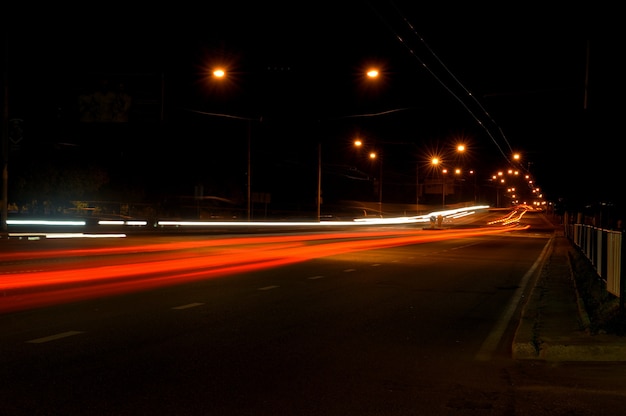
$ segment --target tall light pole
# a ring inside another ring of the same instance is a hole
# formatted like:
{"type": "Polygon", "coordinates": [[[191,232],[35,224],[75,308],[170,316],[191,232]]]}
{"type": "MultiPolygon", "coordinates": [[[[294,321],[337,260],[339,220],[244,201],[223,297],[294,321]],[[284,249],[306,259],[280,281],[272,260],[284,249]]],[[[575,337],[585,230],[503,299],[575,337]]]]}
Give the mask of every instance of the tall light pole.
{"type": "Polygon", "coordinates": [[[320,222],[321,220],[321,193],[322,171],[322,159],[321,142],[318,142],[318,160],[317,183],[317,221],[320,222]]]}
{"type": "MultiPolygon", "coordinates": [[[[440,170],[442,182],[442,208],[445,208],[445,175],[444,175],[447,171],[447,169],[443,168],[440,170]]],[[[436,167],[440,165],[441,161],[438,157],[433,157],[431,160],[431,165],[436,167]]]]}
{"type": "MultiPolygon", "coordinates": [[[[383,215],[382,206],[382,201],[383,193],[382,188],[383,184],[382,177],[383,173],[382,158],[382,152],[370,151],[368,156],[371,161],[378,159],[379,168],[378,183],[378,209],[380,217],[384,216],[383,215]]],[[[363,141],[357,138],[354,142],[354,146],[358,148],[363,147],[363,141]]]]}
{"type": "Polygon", "coordinates": [[[378,159],[379,168],[378,193],[379,200],[378,202],[379,210],[379,214],[382,219],[383,216],[382,204],[383,192],[383,182],[382,178],[383,170],[382,151],[379,155],[375,152],[370,152],[370,159],[378,159]]]}
{"type": "Polygon", "coordinates": [[[247,203],[247,221],[251,221],[251,127],[251,120],[248,120],[247,133],[247,191],[247,195],[246,199],[247,203]]]}
{"type": "Polygon", "coordinates": [[[0,149],[2,160],[2,193],[0,196],[0,201],[2,205],[0,214],[1,220],[1,228],[3,232],[7,232],[8,202],[8,152],[9,148],[8,141],[9,141],[8,134],[9,111],[8,108],[9,102],[8,75],[8,36],[3,50],[5,54],[5,61],[7,64],[3,72],[2,89],[3,87],[3,110],[2,119],[0,123],[2,127],[1,136],[2,148],[0,149]]]}
{"type": "Polygon", "coordinates": [[[477,193],[478,189],[477,180],[477,175],[475,170],[470,170],[469,172],[473,177],[474,181],[473,185],[474,203],[476,206],[477,202],[477,193]]]}
{"type": "MultiPolygon", "coordinates": [[[[247,221],[251,221],[252,217],[252,210],[251,187],[252,182],[251,159],[251,147],[252,121],[255,119],[235,116],[226,114],[210,113],[203,113],[203,114],[212,116],[230,118],[245,120],[247,121],[247,148],[246,187],[246,201],[247,221]]],[[[213,78],[221,82],[226,78],[227,74],[226,70],[222,68],[215,68],[211,74],[213,78]]]]}
{"type": "Polygon", "coordinates": [[[419,159],[416,163],[416,215],[419,215],[420,212],[419,207],[419,194],[420,190],[419,185],[419,159]]]}
{"type": "Polygon", "coordinates": [[[442,172],[442,209],[445,209],[445,204],[446,184],[446,177],[447,169],[443,168],[441,172],[442,172]]]}

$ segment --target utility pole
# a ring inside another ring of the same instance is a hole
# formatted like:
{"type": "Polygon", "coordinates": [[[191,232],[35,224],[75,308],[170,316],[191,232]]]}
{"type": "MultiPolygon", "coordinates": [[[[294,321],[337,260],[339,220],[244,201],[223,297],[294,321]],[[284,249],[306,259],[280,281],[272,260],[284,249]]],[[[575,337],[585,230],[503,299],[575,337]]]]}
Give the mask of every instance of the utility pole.
{"type": "MultiPolygon", "coordinates": [[[[9,104],[8,95],[8,34],[7,32],[5,37],[4,54],[3,85],[3,102],[2,127],[2,193],[1,202],[2,206],[1,211],[1,227],[3,233],[7,231],[8,203],[8,155],[9,147],[8,142],[9,140],[8,135],[9,115],[8,106],[9,104]]],[[[5,25],[5,30],[8,32],[8,30],[5,25]]]]}
{"type": "Polygon", "coordinates": [[[419,207],[419,194],[420,190],[419,183],[419,161],[417,161],[416,164],[416,215],[419,215],[420,212],[419,207]]]}
{"type": "Polygon", "coordinates": [[[322,155],[321,146],[322,148],[321,142],[318,142],[318,159],[317,182],[317,194],[316,198],[317,210],[317,221],[320,222],[321,220],[321,198],[322,166],[322,155]]]}
{"type": "Polygon", "coordinates": [[[251,161],[251,137],[252,121],[248,119],[247,132],[247,199],[247,222],[251,221],[251,161]]]}

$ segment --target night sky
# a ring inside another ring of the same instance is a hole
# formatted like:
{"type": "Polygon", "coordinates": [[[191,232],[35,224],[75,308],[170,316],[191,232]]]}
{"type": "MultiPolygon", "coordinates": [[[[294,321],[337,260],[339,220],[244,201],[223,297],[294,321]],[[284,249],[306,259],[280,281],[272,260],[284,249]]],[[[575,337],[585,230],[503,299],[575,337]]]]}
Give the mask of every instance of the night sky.
{"type": "Polygon", "coordinates": [[[513,150],[522,154],[522,166],[530,171],[549,200],[563,199],[586,203],[605,201],[622,203],[623,176],[617,143],[623,139],[617,125],[624,108],[618,74],[618,40],[605,30],[599,38],[590,31],[603,22],[585,6],[568,10],[523,6],[483,7],[450,5],[424,6],[412,1],[308,2],[232,2],[228,5],[177,2],[169,4],[148,3],[144,8],[113,3],[75,8],[56,4],[38,8],[36,12],[11,6],[4,18],[8,41],[3,68],[8,68],[9,118],[23,120],[23,136],[12,145],[12,160],[24,164],[40,156],[62,164],[79,154],[86,162],[116,166],[112,176],[123,183],[142,187],[147,194],[192,194],[199,183],[207,194],[224,195],[245,184],[247,140],[252,140],[254,191],[278,193],[274,188],[280,181],[294,198],[306,198],[313,186],[318,143],[322,144],[325,175],[338,184],[353,170],[355,176],[372,174],[372,168],[357,157],[350,143],[357,135],[383,151],[390,174],[409,174],[435,150],[446,150],[461,137],[469,147],[468,165],[490,172],[505,166],[513,150]],[[133,103],[121,119],[100,121],[86,118],[79,99],[104,90],[119,92],[121,87],[133,103]],[[230,78],[217,84],[208,77],[213,65],[226,65],[230,78]],[[381,77],[375,84],[364,82],[363,73],[369,64],[381,68],[381,77]],[[67,149],[81,149],[70,156],[67,149]]]}

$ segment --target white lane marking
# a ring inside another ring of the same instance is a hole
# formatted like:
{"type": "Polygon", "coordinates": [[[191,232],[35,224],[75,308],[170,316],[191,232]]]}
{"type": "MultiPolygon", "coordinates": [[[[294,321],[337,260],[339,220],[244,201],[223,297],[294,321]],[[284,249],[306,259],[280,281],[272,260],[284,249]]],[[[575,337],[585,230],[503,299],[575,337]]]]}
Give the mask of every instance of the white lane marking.
{"type": "Polygon", "coordinates": [[[352,272],[356,271],[356,269],[345,269],[344,272],[352,272]]]}
{"type": "Polygon", "coordinates": [[[45,337],[34,339],[26,342],[29,343],[43,343],[52,341],[71,336],[77,335],[83,333],[83,331],[69,331],[61,333],[45,337]]]}
{"type": "Polygon", "coordinates": [[[374,264],[371,264],[372,267],[377,267],[381,265],[378,263],[374,264]]]}
{"type": "Polygon", "coordinates": [[[191,303],[189,304],[173,307],[170,309],[179,310],[186,309],[195,307],[200,306],[205,304],[203,303],[191,303]]]}
{"type": "Polygon", "coordinates": [[[316,276],[312,276],[307,278],[311,280],[320,279],[324,277],[325,276],[318,275],[316,276]]]}
{"type": "Polygon", "coordinates": [[[262,291],[274,289],[279,287],[280,286],[272,285],[270,286],[262,287],[258,288],[258,290],[262,291]]]}

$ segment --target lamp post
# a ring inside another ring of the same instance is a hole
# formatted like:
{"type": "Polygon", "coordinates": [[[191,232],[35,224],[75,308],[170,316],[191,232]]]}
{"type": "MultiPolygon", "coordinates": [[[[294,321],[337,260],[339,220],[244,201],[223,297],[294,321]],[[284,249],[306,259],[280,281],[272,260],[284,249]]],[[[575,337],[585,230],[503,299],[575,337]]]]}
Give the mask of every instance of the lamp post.
{"type": "MultiPolygon", "coordinates": [[[[442,184],[442,208],[445,207],[445,178],[444,173],[448,172],[447,171],[444,167],[440,172],[441,172],[442,184]]],[[[439,166],[441,162],[441,160],[437,157],[433,157],[431,160],[431,165],[435,167],[439,166]]]]}
{"type": "Polygon", "coordinates": [[[379,168],[378,191],[378,195],[379,199],[378,204],[379,210],[379,214],[382,219],[383,216],[382,204],[383,192],[383,182],[382,178],[383,172],[383,167],[382,154],[378,154],[375,152],[370,152],[370,159],[378,159],[379,168]]]}
{"type": "MultiPolygon", "coordinates": [[[[247,164],[246,173],[247,179],[246,188],[246,201],[247,221],[251,221],[252,213],[252,209],[251,186],[252,182],[251,161],[251,149],[252,121],[255,119],[235,116],[226,114],[212,113],[202,113],[211,116],[230,118],[245,120],[247,121],[247,164]]],[[[226,70],[222,68],[216,68],[211,73],[213,79],[217,80],[217,82],[224,82],[224,79],[228,76],[226,70]]]]}
{"type": "Polygon", "coordinates": [[[316,198],[317,210],[317,221],[320,222],[321,220],[321,193],[322,171],[322,159],[321,142],[318,142],[318,160],[317,183],[317,194],[316,198]]]}
{"type": "MultiPolygon", "coordinates": [[[[382,177],[383,173],[382,158],[382,152],[370,151],[368,156],[370,160],[378,160],[379,167],[378,184],[378,209],[380,217],[384,216],[383,215],[382,205],[383,191],[383,182],[382,177]]],[[[358,148],[363,147],[363,141],[357,138],[354,142],[354,146],[358,148]]]]}
{"type": "Polygon", "coordinates": [[[504,174],[502,171],[498,171],[498,173],[492,176],[492,181],[493,181],[496,193],[496,208],[500,208],[500,185],[504,185],[505,181],[504,174]]]}
{"type": "Polygon", "coordinates": [[[247,205],[247,222],[251,221],[251,122],[252,121],[248,120],[247,139],[247,187],[246,191],[247,191],[246,197],[247,205]]]}
{"type": "Polygon", "coordinates": [[[470,170],[469,173],[473,178],[474,179],[473,184],[474,203],[476,206],[477,202],[477,189],[478,191],[477,184],[477,180],[476,171],[474,170],[470,170]]]}
{"type": "Polygon", "coordinates": [[[442,209],[445,209],[445,203],[446,185],[446,179],[447,169],[445,168],[443,168],[441,172],[442,172],[442,209]]]}
{"type": "Polygon", "coordinates": [[[416,164],[416,215],[419,215],[420,212],[419,207],[419,194],[420,190],[419,185],[419,161],[417,161],[416,164]]]}

